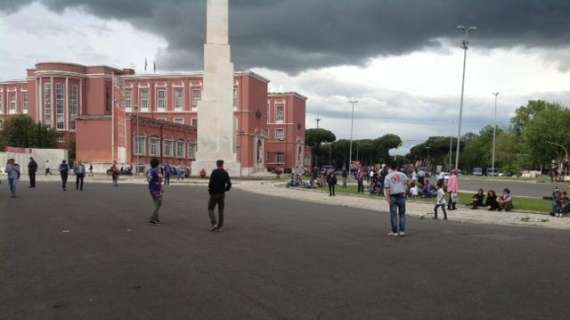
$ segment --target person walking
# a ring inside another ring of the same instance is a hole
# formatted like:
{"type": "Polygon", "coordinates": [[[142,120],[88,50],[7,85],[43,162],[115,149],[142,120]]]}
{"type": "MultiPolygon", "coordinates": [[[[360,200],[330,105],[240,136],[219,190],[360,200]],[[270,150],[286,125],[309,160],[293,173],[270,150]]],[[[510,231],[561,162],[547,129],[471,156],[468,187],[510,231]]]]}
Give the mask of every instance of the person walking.
{"type": "Polygon", "coordinates": [[[453,171],[452,169],[451,175],[448,180],[448,184],[447,189],[449,196],[448,210],[457,210],[456,206],[458,201],[459,195],[459,187],[458,170],[454,169],[453,171]]]}
{"type": "Polygon", "coordinates": [[[89,169],[89,174],[92,178],[93,174],[93,166],[90,162],[89,169]]]}
{"type": "Polygon", "coordinates": [[[170,181],[171,173],[172,173],[170,165],[167,163],[164,168],[164,174],[165,182],[164,180],[165,185],[170,185],[170,181]]]}
{"type": "Polygon", "coordinates": [[[113,186],[117,187],[118,186],[119,170],[117,166],[117,162],[115,161],[114,160],[111,169],[110,168],[111,173],[113,186]]]}
{"type": "Polygon", "coordinates": [[[38,167],[38,166],[37,162],[32,158],[34,157],[30,157],[29,160],[30,160],[28,164],[28,171],[30,182],[29,188],[35,188],[36,186],[36,175],[38,167]]]}
{"type": "Polygon", "coordinates": [[[162,185],[162,178],[161,171],[159,166],[160,162],[157,158],[153,158],[150,162],[151,168],[148,172],[147,175],[149,190],[152,199],[155,207],[153,212],[149,220],[149,223],[154,224],[160,224],[159,211],[161,207],[162,203],[163,190],[162,185]]]}
{"type": "Polygon", "coordinates": [[[403,173],[398,171],[398,166],[394,161],[390,166],[390,172],[386,177],[384,183],[384,188],[385,196],[390,209],[391,232],[387,234],[390,236],[405,236],[406,224],[405,214],[406,208],[406,198],[408,183],[408,177],[403,173]]]}
{"type": "Polygon", "coordinates": [[[208,192],[210,196],[208,206],[209,215],[211,223],[211,227],[210,231],[214,232],[218,232],[222,231],[224,220],[225,196],[226,192],[230,191],[232,184],[228,173],[223,167],[224,161],[219,159],[216,163],[217,169],[213,170],[210,176],[208,192]],[[216,206],[218,206],[218,218],[217,220],[214,211],[216,206]]]}
{"type": "Polygon", "coordinates": [[[66,161],[67,160],[63,160],[59,167],[60,177],[61,175],[62,187],[63,191],[66,191],[66,186],[68,178],[69,170],[69,166],[66,161]]]}
{"type": "Polygon", "coordinates": [[[46,160],[45,165],[45,176],[51,175],[51,173],[49,165],[49,160],[46,160]]]}
{"type": "Polygon", "coordinates": [[[78,190],[83,191],[83,187],[85,175],[86,173],[85,166],[80,162],[78,162],[78,165],[74,168],[74,172],[76,176],[76,186],[75,190],[78,190]]]}
{"type": "Polygon", "coordinates": [[[442,180],[438,180],[437,185],[438,189],[437,190],[437,197],[436,204],[434,208],[434,219],[438,220],[438,208],[441,208],[443,212],[444,216],[444,220],[447,220],[446,201],[446,194],[443,187],[444,181],[442,180]]]}
{"type": "Polygon", "coordinates": [[[329,196],[331,197],[336,196],[335,192],[335,188],[337,184],[337,179],[336,174],[334,170],[331,170],[328,175],[327,177],[327,181],[329,188],[329,196]]]}
{"type": "Polygon", "coordinates": [[[16,164],[14,159],[9,159],[7,162],[5,169],[5,173],[7,174],[9,188],[11,193],[11,198],[16,198],[16,193],[17,181],[19,180],[20,176],[20,168],[18,164],[16,164]]]}

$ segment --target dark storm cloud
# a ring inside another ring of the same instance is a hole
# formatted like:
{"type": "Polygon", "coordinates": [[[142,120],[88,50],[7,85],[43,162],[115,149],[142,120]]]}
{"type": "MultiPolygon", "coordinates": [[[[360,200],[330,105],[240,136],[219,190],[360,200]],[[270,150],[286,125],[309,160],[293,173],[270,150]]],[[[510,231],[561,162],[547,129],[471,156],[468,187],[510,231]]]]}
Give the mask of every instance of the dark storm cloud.
{"type": "MultiPolygon", "coordinates": [[[[565,0],[314,0],[231,0],[232,42],[235,62],[239,68],[264,67],[294,72],[310,68],[348,64],[361,64],[378,55],[398,55],[429,47],[433,48],[440,45],[436,38],[452,38],[458,41],[459,33],[454,29],[457,24],[476,25],[480,28],[474,36],[473,44],[490,48],[497,47],[525,46],[534,48],[555,47],[568,44],[570,39],[570,1],[565,0]]],[[[161,53],[159,58],[162,68],[181,69],[200,68],[204,31],[205,0],[38,0],[56,11],[79,7],[97,16],[128,21],[137,27],[163,36],[169,43],[168,50],[161,53]]],[[[0,0],[1,7],[8,11],[20,8],[33,1],[27,0],[0,0]]]]}

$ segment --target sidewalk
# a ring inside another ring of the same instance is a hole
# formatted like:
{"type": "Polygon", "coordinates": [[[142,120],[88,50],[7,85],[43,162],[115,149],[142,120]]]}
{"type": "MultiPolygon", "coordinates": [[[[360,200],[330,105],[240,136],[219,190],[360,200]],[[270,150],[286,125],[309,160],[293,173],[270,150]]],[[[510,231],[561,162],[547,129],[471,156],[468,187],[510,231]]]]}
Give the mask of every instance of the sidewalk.
{"type": "MultiPolygon", "coordinates": [[[[316,203],[371,210],[375,210],[388,213],[389,209],[387,203],[382,197],[378,199],[354,196],[340,195],[333,197],[329,197],[328,192],[322,192],[312,189],[296,189],[286,188],[274,182],[254,181],[242,181],[236,188],[246,191],[260,194],[316,203]]],[[[463,223],[492,224],[498,225],[536,227],[565,230],[570,230],[570,218],[557,218],[541,214],[514,212],[500,212],[484,210],[472,210],[463,207],[453,211],[448,211],[448,220],[463,223]]],[[[429,204],[412,202],[407,202],[407,215],[428,219],[433,219],[433,204],[429,204]]]]}

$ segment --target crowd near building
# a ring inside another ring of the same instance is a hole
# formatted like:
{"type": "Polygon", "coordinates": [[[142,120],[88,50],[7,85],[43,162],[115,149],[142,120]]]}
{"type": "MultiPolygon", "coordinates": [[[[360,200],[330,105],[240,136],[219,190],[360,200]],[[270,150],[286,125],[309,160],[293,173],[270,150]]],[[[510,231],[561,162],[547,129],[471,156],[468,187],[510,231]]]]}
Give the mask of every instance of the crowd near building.
{"type": "MultiPolygon", "coordinates": [[[[39,63],[32,69],[27,70],[27,80],[0,82],[0,130],[8,118],[15,115],[29,115],[33,120],[56,130],[58,146],[62,148],[75,139],[77,160],[86,163],[92,163],[96,171],[106,170],[114,160],[123,165],[147,165],[151,157],[159,157],[163,163],[189,167],[196,153],[197,130],[197,107],[202,95],[203,73],[157,74],[136,74],[133,69],[118,69],[106,66],[88,66],[66,63],[39,63]]],[[[289,171],[310,166],[310,150],[305,145],[305,115],[307,98],[295,92],[277,93],[268,93],[269,80],[253,72],[236,72],[234,78],[234,108],[236,153],[244,175],[275,169],[289,171]]]]}

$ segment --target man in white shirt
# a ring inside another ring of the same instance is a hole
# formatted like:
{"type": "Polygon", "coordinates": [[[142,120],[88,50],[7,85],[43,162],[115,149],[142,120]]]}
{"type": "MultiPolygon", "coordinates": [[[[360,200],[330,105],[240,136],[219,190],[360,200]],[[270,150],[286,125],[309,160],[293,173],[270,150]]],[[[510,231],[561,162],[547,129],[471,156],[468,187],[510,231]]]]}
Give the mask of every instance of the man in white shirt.
{"type": "Polygon", "coordinates": [[[406,228],[405,220],[406,200],[406,196],[408,185],[408,178],[405,174],[398,171],[397,163],[392,163],[390,167],[391,168],[390,172],[386,177],[384,183],[384,191],[390,210],[392,231],[387,235],[394,236],[405,236],[405,226],[406,228]]]}

